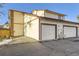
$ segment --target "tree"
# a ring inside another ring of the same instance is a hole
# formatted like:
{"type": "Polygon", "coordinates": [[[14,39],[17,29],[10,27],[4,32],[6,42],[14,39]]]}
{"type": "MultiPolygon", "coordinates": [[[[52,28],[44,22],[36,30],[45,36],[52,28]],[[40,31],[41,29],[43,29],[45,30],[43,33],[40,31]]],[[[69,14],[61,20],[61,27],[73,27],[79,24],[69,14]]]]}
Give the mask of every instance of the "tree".
{"type": "Polygon", "coordinates": [[[79,22],[79,16],[78,14],[77,19],[79,22]]]}

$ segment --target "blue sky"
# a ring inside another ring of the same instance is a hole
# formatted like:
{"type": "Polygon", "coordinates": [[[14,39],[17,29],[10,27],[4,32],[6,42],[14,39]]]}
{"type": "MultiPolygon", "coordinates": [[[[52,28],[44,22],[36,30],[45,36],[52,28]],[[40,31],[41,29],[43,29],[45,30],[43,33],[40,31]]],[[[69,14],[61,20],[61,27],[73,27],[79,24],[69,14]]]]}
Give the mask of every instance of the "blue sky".
{"type": "Polygon", "coordinates": [[[8,21],[8,13],[9,9],[16,9],[17,10],[26,12],[30,13],[33,11],[31,10],[38,9],[46,9],[51,10],[57,12],[62,13],[67,15],[66,18],[67,19],[71,21],[77,22],[76,16],[79,15],[79,4],[77,3],[9,3],[5,4],[3,8],[0,9],[3,13],[4,12],[5,15],[2,16],[0,22],[0,24],[3,24],[8,21]]]}

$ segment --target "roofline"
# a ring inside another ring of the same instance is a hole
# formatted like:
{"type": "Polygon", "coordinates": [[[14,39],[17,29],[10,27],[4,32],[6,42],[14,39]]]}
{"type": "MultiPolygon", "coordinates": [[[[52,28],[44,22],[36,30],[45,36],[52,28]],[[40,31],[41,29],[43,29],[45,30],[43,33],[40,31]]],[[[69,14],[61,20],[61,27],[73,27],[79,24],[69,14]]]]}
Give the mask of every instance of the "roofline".
{"type": "Polygon", "coordinates": [[[10,9],[10,10],[19,12],[30,15],[35,16],[39,18],[43,18],[55,20],[60,21],[72,23],[77,24],[79,24],[79,23],[66,20],[62,20],[51,18],[45,17],[34,15],[34,14],[21,11],[17,11],[17,10],[10,9]]]}
{"type": "MultiPolygon", "coordinates": [[[[20,11],[18,11],[14,9],[10,9],[8,10],[19,12],[27,14],[34,16],[41,17],[34,14],[26,12],[20,11]]],[[[44,10],[45,11],[50,13],[54,13],[62,16],[66,16],[66,15],[55,12],[54,11],[44,10]]],[[[34,11],[34,10],[33,9],[33,11],[34,11]]]]}
{"type": "Polygon", "coordinates": [[[64,14],[60,13],[52,11],[51,11],[47,9],[46,11],[45,9],[45,12],[57,14],[63,16],[67,16],[64,14]]]}
{"type": "Polygon", "coordinates": [[[9,11],[14,11],[24,13],[28,13],[26,12],[20,11],[13,9],[9,9],[9,11]]]}
{"type": "Polygon", "coordinates": [[[65,22],[76,24],[78,24],[79,26],[79,23],[78,22],[74,22],[66,20],[59,19],[61,20],[52,18],[44,17],[39,17],[41,18],[53,20],[65,22]]]}
{"type": "Polygon", "coordinates": [[[18,11],[14,9],[9,9],[9,11],[14,11],[19,12],[30,15],[38,17],[40,17],[31,13],[20,11],[18,11]]]}
{"type": "MultiPolygon", "coordinates": [[[[45,12],[57,14],[63,16],[68,16],[66,15],[61,13],[55,12],[47,9],[43,10],[45,9],[38,10],[40,9],[34,9],[37,11],[45,11],[45,12]]],[[[32,13],[34,11],[33,9],[32,13]]]]}

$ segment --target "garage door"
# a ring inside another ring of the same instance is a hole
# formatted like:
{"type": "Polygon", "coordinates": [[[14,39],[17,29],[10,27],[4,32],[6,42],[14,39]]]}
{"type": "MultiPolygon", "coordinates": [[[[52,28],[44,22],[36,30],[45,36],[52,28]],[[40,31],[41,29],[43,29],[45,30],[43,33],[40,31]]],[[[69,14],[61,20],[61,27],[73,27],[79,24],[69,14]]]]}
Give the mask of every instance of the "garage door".
{"type": "Polygon", "coordinates": [[[42,24],[42,40],[51,40],[55,39],[55,26],[54,25],[50,25],[42,24]]]}
{"type": "Polygon", "coordinates": [[[78,34],[78,38],[79,36],[79,28],[77,28],[78,30],[77,29],[78,33],[77,31],[78,34]]]}
{"type": "Polygon", "coordinates": [[[76,37],[76,27],[70,27],[64,26],[64,38],[72,37],[76,37]]]}

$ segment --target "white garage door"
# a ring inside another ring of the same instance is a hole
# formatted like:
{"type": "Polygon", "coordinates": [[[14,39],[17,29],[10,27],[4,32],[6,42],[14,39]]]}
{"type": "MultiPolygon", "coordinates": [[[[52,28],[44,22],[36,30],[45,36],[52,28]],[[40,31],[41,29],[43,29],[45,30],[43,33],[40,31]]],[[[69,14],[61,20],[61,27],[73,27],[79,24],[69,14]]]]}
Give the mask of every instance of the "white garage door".
{"type": "Polygon", "coordinates": [[[64,38],[72,37],[76,37],[76,27],[64,27],[64,38]]]}
{"type": "Polygon", "coordinates": [[[78,38],[79,36],[79,29],[78,27],[78,33],[77,31],[78,34],[78,38]]]}
{"type": "Polygon", "coordinates": [[[55,26],[53,25],[44,25],[43,23],[42,28],[42,40],[51,40],[55,39],[55,26]]]}

